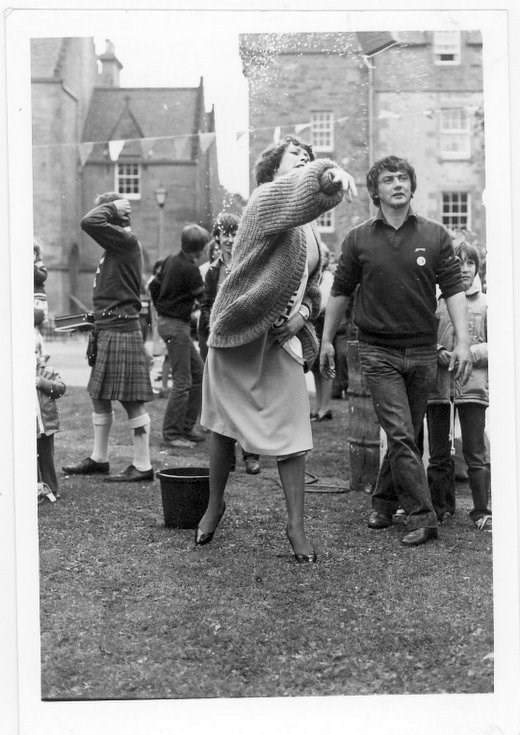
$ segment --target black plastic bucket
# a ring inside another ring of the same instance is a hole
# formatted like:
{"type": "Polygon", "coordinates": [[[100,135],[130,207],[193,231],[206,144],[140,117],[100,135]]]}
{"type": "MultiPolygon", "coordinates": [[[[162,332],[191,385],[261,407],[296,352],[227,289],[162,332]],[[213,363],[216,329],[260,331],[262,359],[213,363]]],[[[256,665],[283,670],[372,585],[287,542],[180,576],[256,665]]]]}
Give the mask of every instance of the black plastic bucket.
{"type": "Polygon", "coordinates": [[[162,499],[164,522],[167,527],[180,528],[196,528],[207,507],[209,496],[209,469],[200,467],[183,467],[179,468],[168,468],[160,470],[156,474],[160,482],[162,499]]]}

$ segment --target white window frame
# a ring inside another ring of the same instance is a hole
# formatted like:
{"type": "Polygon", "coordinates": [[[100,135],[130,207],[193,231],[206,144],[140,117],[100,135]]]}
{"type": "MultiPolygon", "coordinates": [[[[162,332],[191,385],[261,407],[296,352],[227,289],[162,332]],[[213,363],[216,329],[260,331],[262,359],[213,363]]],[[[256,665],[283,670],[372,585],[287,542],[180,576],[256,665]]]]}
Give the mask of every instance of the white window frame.
{"type": "Polygon", "coordinates": [[[434,64],[438,65],[447,66],[460,65],[461,61],[461,34],[459,30],[443,30],[433,32],[433,44],[434,64]]]}
{"type": "Polygon", "coordinates": [[[471,155],[471,124],[470,117],[466,108],[462,107],[449,107],[440,109],[439,147],[442,158],[447,159],[468,159],[471,155]]]}
{"type": "Polygon", "coordinates": [[[456,231],[461,230],[471,231],[471,194],[466,191],[443,191],[441,197],[441,219],[442,223],[447,229],[456,231]],[[465,216],[465,223],[454,226],[453,222],[451,218],[455,217],[460,218],[465,216]],[[463,214],[463,200],[464,196],[466,200],[465,205],[466,210],[463,214]],[[445,204],[449,204],[449,209],[445,211],[445,204]],[[445,201],[449,196],[449,201],[445,201]]]}
{"type": "Polygon", "coordinates": [[[323,213],[317,220],[318,231],[324,233],[334,233],[335,229],[334,211],[332,209],[323,213]]]}
{"type": "Polygon", "coordinates": [[[141,199],[141,163],[134,161],[127,161],[125,162],[116,162],[114,171],[115,181],[114,190],[129,200],[137,200],[141,199]],[[122,187],[121,185],[123,181],[132,182],[136,182],[137,191],[124,191],[126,187],[122,187]],[[135,167],[135,173],[122,173],[122,170],[127,166],[135,167]]]}
{"type": "Polygon", "coordinates": [[[314,152],[330,152],[334,150],[334,117],[332,111],[328,110],[315,110],[311,112],[311,144],[314,152]]]}

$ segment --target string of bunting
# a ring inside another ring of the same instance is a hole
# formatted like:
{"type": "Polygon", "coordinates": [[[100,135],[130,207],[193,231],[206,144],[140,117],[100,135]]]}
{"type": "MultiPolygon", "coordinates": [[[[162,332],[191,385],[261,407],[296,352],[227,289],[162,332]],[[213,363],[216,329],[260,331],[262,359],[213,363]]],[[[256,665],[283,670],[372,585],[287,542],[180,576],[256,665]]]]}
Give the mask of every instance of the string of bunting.
{"type": "MultiPolygon", "coordinates": [[[[33,149],[61,146],[77,146],[81,166],[84,166],[95,146],[101,146],[106,150],[111,161],[117,162],[126,144],[136,143],[140,145],[143,159],[150,159],[154,154],[170,157],[172,152],[177,160],[189,157],[189,147],[192,142],[193,138],[197,138],[202,152],[205,153],[216,140],[216,132],[197,132],[199,133],[139,138],[120,139],[105,141],[94,141],[75,143],[34,144],[33,149]]],[[[282,134],[282,130],[294,132],[297,136],[312,128],[310,122],[303,123],[291,123],[281,126],[269,126],[243,129],[236,133],[236,143],[240,142],[246,135],[266,130],[273,130],[273,141],[278,141],[282,134]]],[[[436,114],[440,114],[440,110],[428,109],[417,112],[403,114],[381,109],[373,119],[378,120],[388,120],[420,115],[432,119],[436,114]]],[[[344,116],[334,120],[334,125],[343,125],[351,118],[344,116]]],[[[475,114],[480,108],[476,106],[467,106],[463,108],[470,114],[475,114]]]]}

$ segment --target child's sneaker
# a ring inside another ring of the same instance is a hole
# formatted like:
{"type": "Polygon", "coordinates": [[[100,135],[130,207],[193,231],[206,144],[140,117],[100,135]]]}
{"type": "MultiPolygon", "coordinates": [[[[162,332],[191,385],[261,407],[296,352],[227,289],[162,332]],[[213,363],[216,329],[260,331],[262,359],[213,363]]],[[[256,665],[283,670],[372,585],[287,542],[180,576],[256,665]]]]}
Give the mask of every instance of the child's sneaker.
{"type": "Polygon", "coordinates": [[[392,517],[393,523],[400,525],[406,525],[407,521],[407,514],[403,507],[399,507],[395,512],[392,517]]]}
{"type": "Polygon", "coordinates": [[[483,531],[487,531],[492,532],[492,516],[488,515],[485,515],[473,521],[478,530],[483,531]]]}
{"type": "Polygon", "coordinates": [[[38,504],[42,503],[46,498],[51,502],[55,503],[57,498],[54,494],[50,488],[47,484],[43,482],[39,482],[37,485],[37,490],[38,504]]]}

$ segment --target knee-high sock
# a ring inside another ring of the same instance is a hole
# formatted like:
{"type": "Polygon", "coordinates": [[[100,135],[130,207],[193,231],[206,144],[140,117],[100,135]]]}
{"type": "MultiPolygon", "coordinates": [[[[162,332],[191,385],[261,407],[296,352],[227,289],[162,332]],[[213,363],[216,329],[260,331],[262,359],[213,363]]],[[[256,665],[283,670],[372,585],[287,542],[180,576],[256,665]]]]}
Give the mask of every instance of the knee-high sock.
{"type": "Polygon", "coordinates": [[[109,436],[114,416],[114,412],[106,413],[98,413],[92,412],[92,420],[94,431],[94,445],[91,458],[98,462],[106,462],[108,459],[108,446],[109,436]]]}
{"type": "Polygon", "coordinates": [[[134,454],[133,464],[138,470],[143,471],[149,470],[151,466],[149,448],[150,422],[150,418],[148,412],[128,420],[129,425],[132,430],[134,454]]]}

